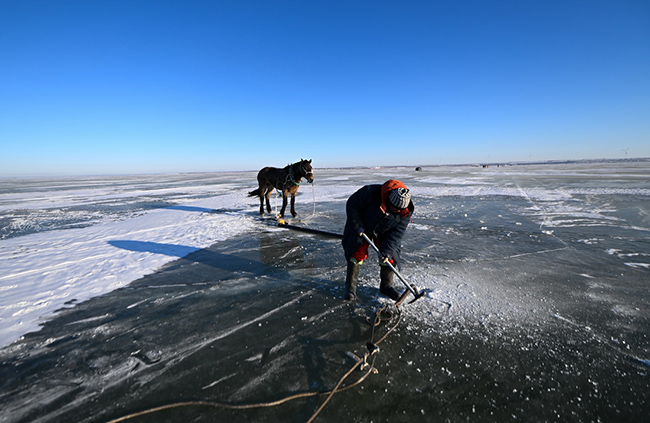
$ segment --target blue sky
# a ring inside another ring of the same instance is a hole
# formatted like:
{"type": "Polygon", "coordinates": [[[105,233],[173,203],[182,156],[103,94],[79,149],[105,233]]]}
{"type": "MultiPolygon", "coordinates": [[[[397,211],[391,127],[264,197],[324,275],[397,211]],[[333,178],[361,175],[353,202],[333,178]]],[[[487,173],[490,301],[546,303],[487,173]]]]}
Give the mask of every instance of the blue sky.
{"type": "Polygon", "coordinates": [[[233,0],[221,1],[20,0],[0,3],[0,176],[255,170],[267,165],[280,167],[303,158],[312,158],[316,167],[442,164],[567,159],[650,157],[650,2],[581,0],[514,1],[309,1],[233,0]]]}

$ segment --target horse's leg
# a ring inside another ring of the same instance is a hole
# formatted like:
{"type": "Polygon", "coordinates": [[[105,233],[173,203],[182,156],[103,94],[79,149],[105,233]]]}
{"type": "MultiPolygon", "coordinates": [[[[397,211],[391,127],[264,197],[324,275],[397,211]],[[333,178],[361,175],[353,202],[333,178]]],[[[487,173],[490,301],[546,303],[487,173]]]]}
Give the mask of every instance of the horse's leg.
{"type": "Polygon", "coordinates": [[[297,214],[295,210],[295,200],[296,194],[295,192],[291,194],[291,213],[294,218],[298,215],[297,214]]]}
{"type": "Polygon", "coordinates": [[[266,190],[265,196],[266,200],[266,205],[267,211],[270,215],[272,212],[272,211],[270,203],[270,196],[273,191],[273,187],[268,187],[268,186],[264,189],[266,190]]]}
{"type": "Polygon", "coordinates": [[[263,216],[264,214],[264,194],[261,188],[260,191],[259,195],[260,203],[260,215],[263,216]]]}
{"type": "Polygon", "coordinates": [[[264,181],[265,176],[263,176],[267,173],[268,169],[264,168],[263,169],[259,171],[257,177],[259,188],[258,192],[260,203],[260,215],[263,216],[264,214],[264,196],[266,187],[266,183],[264,181]]]}
{"type": "Polygon", "coordinates": [[[287,204],[287,198],[288,192],[289,191],[285,190],[283,192],[283,202],[282,207],[280,213],[280,217],[283,218],[287,204]]]}

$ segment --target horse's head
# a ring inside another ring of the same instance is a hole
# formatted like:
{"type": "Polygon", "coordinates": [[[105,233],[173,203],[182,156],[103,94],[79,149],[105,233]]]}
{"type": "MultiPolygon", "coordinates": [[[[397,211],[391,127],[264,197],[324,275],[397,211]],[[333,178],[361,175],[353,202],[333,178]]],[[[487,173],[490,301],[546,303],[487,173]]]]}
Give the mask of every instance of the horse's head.
{"type": "Polygon", "coordinates": [[[306,178],[309,183],[313,183],[314,179],[313,169],[311,165],[312,160],[307,160],[301,159],[300,163],[299,161],[300,167],[300,174],[301,176],[306,178]]]}

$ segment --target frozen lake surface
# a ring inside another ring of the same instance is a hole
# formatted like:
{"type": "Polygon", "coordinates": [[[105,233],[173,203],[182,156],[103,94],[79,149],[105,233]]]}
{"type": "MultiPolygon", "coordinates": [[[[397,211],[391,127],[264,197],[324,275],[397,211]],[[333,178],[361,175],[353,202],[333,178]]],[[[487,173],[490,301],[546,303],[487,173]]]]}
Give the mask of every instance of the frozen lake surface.
{"type": "MultiPolygon", "coordinates": [[[[275,401],[293,394],[330,390],[367,350],[371,328],[365,320],[387,301],[378,295],[378,267],[374,256],[362,268],[359,302],[343,302],[344,261],[339,239],[283,229],[257,216],[258,201],[245,195],[256,186],[255,172],[13,180],[0,180],[0,422],[104,422],[154,407],[186,401],[210,401],[239,405],[275,401]]],[[[418,287],[432,289],[431,297],[403,306],[399,323],[393,318],[376,330],[398,324],[379,348],[373,373],[356,387],[336,394],[315,420],[325,422],[501,421],[640,422],[650,416],[650,161],[483,167],[455,167],[316,170],[314,187],[304,182],[297,199],[298,219],[289,223],[341,234],[347,197],[364,184],[399,178],[412,189],[416,210],[404,241],[403,275],[418,287]]],[[[129,421],[307,421],[326,397],[312,396],[271,407],[235,411],[196,403],[139,417],[129,421]]],[[[356,369],[343,385],[349,384],[366,374],[356,369]]]]}

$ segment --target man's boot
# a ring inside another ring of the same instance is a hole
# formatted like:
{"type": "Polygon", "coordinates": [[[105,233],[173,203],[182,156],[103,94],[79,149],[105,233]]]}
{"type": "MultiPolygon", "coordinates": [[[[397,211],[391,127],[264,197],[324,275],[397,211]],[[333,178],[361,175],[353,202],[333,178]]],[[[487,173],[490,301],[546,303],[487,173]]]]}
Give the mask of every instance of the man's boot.
{"type": "Polygon", "coordinates": [[[357,285],[357,281],[360,270],[361,265],[355,262],[349,261],[347,264],[346,285],[345,298],[346,300],[355,301],[357,297],[356,295],[357,285]]]}
{"type": "Polygon", "coordinates": [[[386,266],[380,266],[380,292],[395,301],[398,301],[402,295],[393,287],[393,281],[394,273],[390,267],[386,266]]]}

